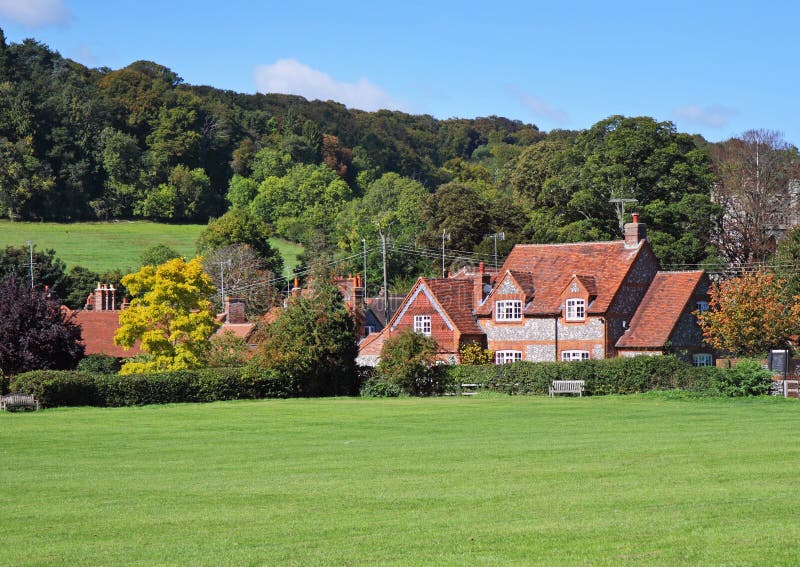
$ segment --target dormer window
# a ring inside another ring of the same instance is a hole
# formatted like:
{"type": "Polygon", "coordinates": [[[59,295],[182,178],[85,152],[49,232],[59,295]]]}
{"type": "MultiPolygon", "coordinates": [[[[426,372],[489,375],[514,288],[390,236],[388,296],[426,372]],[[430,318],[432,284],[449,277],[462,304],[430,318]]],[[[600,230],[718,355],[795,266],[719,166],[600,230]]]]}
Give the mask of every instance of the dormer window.
{"type": "Polygon", "coordinates": [[[567,299],[566,302],[565,317],[566,321],[585,321],[585,299],[567,299]]]}
{"type": "Polygon", "coordinates": [[[703,314],[709,310],[709,303],[705,301],[698,301],[696,304],[696,310],[700,313],[698,314],[703,314]]]}
{"type": "Polygon", "coordinates": [[[414,315],[413,326],[414,332],[426,336],[431,336],[431,315],[414,315]]]}
{"type": "Polygon", "coordinates": [[[496,302],[495,319],[498,321],[522,321],[522,300],[502,300],[496,302]]]}

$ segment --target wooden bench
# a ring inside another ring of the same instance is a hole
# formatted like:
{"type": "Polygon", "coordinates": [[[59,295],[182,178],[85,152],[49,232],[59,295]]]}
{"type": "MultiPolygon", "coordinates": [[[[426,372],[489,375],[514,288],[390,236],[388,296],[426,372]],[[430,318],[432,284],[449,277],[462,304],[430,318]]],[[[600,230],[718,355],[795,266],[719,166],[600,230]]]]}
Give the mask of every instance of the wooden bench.
{"type": "Polygon", "coordinates": [[[39,410],[39,402],[33,395],[17,394],[10,394],[5,396],[0,396],[0,410],[5,411],[9,411],[18,409],[35,410],[39,410]]]}
{"type": "Polygon", "coordinates": [[[581,380],[555,380],[550,384],[548,395],[553,396],[559,394],[578,394],[581,398],[584,391],[585,381],[581,380]]]}
{"type": "Polygon", "coordinates": [[[462,391],[462,395],[469,396],[477,395],[480,392],[476,391],[482,386],[480,384],[472,383],[462,383],[461,386],[462,391]]]}

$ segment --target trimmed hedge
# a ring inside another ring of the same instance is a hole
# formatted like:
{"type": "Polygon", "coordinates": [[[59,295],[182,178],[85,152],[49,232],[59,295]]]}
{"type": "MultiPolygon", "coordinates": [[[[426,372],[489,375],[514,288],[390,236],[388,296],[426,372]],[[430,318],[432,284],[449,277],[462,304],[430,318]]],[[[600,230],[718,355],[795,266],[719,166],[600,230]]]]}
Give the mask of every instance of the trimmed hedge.
{"type": "Polygon", "coordinates": [[[546,394],[552,380],[585,380],[585,392],[590,395],[631,394],[657,390],[681,390],[709,395],[756,395],[768,392],[770,379],[769,374],[759,373],[755,377],[748,372],[738,375],[732,370],[725,370],[712,367],[695,367],[672,356],[641,356],[630,358],[618,358],[567,363],[547,362],[518,362],[513,364],[472,366],[465,365],[442,367],[450,392],[459,392],[463,383],[478,384],[484,389],[512,394],[546,394]]]}
{"type": "Polygon", "coordinates": [[[33,371],[16,376],[11,385],[11,391],[35,395],[43,407],[76,406],[91,406],[112,407],[138,405],[192,402],[207,402],[238,399],[283,398],[296,396],[287,380],[270,371],[263,371],[250,368],[210,368],[162,373],[128,375],[124,376],[92,373],[77,371],[33,371]]]}

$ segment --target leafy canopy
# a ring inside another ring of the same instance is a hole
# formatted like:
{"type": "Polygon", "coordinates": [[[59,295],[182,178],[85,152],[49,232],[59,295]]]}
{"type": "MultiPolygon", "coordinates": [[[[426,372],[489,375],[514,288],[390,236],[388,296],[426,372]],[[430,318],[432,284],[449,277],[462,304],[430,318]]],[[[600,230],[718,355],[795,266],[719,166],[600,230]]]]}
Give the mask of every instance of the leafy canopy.
{"type": "Polygon", "coordinates": [[[355,394],[356,384],[355,358],[357,353],[355,325],[354,318],[345,306],[338,288],[318,276],[311,289],[291,299],[276,320],[261,331],[263,342],[254,360],[256,366],[274,369],[291,380],[298,395],[311,396],[355,394]]]}
{"type": "Polygon", "coordinates": [[[83,355],[84,348],[81,342],[81,329],[73,320],[73,316],[60,308],[59,302],[50,298],[45,290],[37,287],[31,288],[25,280],[12,275],[0,280],[0,375],[8,376],[32,370],[47,369],[72,369],[83,355]]]}
{"type": "Polygon", "coordinates": [[[789,337],[798,331],[800,314],[800,297],[796,296],[788,302],[782,292],[784,282],[770,273],[758,272],[726,280],[710,288],[710,310],[699,315],[698,319],[705,340],[714,347],[742,356],[760,356],[770,349],[785,345],[789,337]]]}
{"type": "Polygon", "coordinates": [[[157,267],[149,265],[145,266],[138,272],[124,276],[123,283],[133,297],[129,308],[120,313],[120,326],[114,338],[116,344],[130,348],[140,339],[142,350],[149,355],[144,361],[129,361],[121,369],[122,374],[155,372],[196,368],[204,365],[208,344],[208,339],[217,326],[209,298],[215,291],[209,277],[202,270],[202,260],[198,257],[186,262],[181,258],[175,258],[157,267]]]}

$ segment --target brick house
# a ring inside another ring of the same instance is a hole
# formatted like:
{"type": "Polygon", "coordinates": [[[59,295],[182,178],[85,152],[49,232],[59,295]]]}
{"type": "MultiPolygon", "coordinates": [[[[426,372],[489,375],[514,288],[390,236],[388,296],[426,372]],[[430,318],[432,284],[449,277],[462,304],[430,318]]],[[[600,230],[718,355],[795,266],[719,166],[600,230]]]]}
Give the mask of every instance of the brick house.
{"type": "Polygon", "coordinates": [[[74,321],[80,325],[82,339],[85,346],[85,355],[100,354],[121,358],[126,358],[141,354],[138,341],[132,348],[126,349],[114,344],[114,336],[119,326],[119,312],[128,306],[126,301],[118,302],[114,285],[98,282],[97,288],[89,294],[83,309],[74,311],[75,316],[74,321]]]}
{"type": "Polygon", "coordinates": [[[497,274],[490,274],[481,267],[475,272],[462,271],[447,279],[420,279],[385,330],[362,343],[358,362],[368,365],[376,364],[385,338],[408,327],[434,337],[440,345],[439,357],[445,360],[456,361],[459,346],[468,341],[481,344],[494,351],[497,364],[516,361],[570,361],[673,352],[701,364],[713,359],[713,353],[704,347],[692,311],[707,304],[708,280],[703,272],[659,272],[657,261],[646,239],[646,227],[635,214],[633,221],[625,226],[625,239],[620,241],[542,245],[516,245],[497,274]]]}

